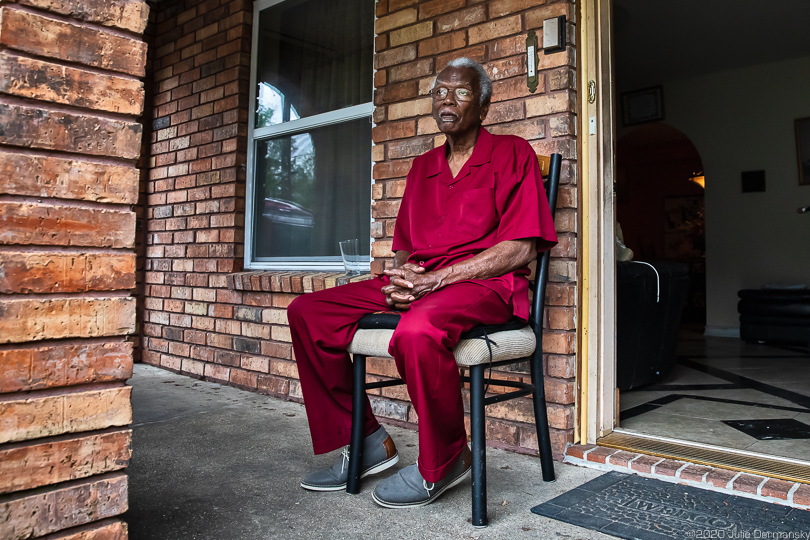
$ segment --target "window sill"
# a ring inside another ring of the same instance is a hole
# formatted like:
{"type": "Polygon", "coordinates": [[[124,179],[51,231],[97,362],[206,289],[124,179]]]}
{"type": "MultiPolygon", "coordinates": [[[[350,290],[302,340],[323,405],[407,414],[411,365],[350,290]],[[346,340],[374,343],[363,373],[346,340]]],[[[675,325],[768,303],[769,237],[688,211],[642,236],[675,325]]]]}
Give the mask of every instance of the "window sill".
{"type": "Polygon", "coordinates": [[[349,283],[370,279],[374,276],[369,273],[356,276],[348,276],[343,273],[329,272],[299,271],[264,271],[241,272],[228,275],[227,280],[228,288],[234,290],[265,292],[306,293],[322,290],[349,283]]]}

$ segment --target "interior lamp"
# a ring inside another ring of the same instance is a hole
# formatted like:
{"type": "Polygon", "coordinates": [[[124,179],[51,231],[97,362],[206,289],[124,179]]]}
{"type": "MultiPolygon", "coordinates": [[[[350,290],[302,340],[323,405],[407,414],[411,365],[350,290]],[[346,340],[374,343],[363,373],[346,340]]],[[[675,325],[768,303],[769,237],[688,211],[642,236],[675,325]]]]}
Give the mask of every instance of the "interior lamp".
{"type": "Polygon", "coordinates": [[[705,178],[703,172],[699,172],[697,173],[693,173],[693,175],[687,180],[689,181],[699,185],[701,188],[705,189],[705,178]]]}

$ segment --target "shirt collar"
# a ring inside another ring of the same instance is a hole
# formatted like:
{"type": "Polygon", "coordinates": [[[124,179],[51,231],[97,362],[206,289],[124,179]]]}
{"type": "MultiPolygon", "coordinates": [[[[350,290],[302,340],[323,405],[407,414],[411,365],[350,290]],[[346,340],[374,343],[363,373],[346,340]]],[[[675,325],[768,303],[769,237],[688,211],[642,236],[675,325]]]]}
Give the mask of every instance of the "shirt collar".
{"type": "Polygon", "coordinates": [[[474,151],[471,157],[468,161],[466,165],[481,165],[491,161],[494,143],[493,142],[493,136],[483,127],[481,127],[474,151]]]}
{"type": "MultiPolygon", "coordinates": [[[[468,175],[470,171],[470,167],[482,165],[491,161],[492,153],[494,145],[493,140],[493,136],[483,127],[481,127],[479,133],[473,153],[461,170],[455,179],[449,174],[448,183],[454,183],[468,175]]],[[[440,173],[447,167],[449,173],[446,157],[448,150],[448,144],[446,141],[445,144],[433,150],[428,163],[427,172],[427,176],[434,176],[440,173]]]]}

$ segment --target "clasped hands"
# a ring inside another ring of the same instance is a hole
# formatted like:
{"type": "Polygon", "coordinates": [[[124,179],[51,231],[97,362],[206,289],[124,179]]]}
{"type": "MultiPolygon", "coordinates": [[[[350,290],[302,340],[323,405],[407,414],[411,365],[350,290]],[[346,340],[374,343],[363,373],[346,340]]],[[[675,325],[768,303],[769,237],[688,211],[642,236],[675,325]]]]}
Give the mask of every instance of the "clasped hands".
{"type": "Polygon", "coordinates": [[[382,273],[390,278],[390,283],[380,290],[386,295],[386,303],[393,308],[399,310],[408,310],[412,302],[441,287],[444,283],[443,271],[428,272],[421,266],[411,263],[406,263],[396,268],[386,270],[382,273]]]}

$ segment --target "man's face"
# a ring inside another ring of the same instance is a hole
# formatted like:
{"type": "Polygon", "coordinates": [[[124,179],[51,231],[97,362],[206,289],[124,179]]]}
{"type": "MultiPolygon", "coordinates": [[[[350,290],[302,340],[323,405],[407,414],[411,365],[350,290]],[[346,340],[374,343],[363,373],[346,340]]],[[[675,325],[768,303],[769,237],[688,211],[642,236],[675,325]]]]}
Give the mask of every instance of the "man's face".
{"type": "Polygon", "coordinates": [[[434,95],[432,105],[432,115],[442,133],[449,136],[457,136],[478,130],[486,116],[489,106],[488,104],[482,107],[480,103],[480,84],[477,72],[471,68],[461,67],[447,67],[438,75],[434,90],[444,88],[448,90],[445,98],[439,99],[434,95]],[[472,99],[465,101],[458,99],[455,89],[465,89],[472,92],[472,99]]]}

